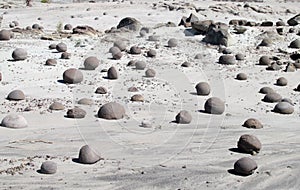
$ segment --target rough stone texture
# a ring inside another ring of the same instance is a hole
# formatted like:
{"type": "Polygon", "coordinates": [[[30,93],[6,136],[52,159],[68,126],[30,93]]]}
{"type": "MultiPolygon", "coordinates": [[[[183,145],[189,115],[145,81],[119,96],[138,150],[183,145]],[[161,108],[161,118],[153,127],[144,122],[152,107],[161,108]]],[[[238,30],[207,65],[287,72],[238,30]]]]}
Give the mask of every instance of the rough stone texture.
{"type": "Polygon", "coordinates": [[[219,63],[222,64],[228,65],[232,65],[236,64],[236,60],[234,56],[230,55],[221,55],[219,58],[219,63]]]}
{"type": "Polygon", "coordinates": [[[23,116],[15,114],[10,114],[6,116],[2,119],[1,126],[9,128],[18,129],[28,127],[28,125],[27,121],[23,116]]]}
{"type": "Polygon", "coordinates": [[[99,161],[102,158],[96,153],[95,152],[95,151],[87,145],[86,145],[82,147],[81,148],[79,152],[79,154],[78,161],[83,164],[93,164],[99,161]]]}
{"type": "Polygon", "coordinates": [[[280,102],[278,103],[277,103],[274,109],[274,112],[282,114],[292,114],[294,111],[294,107],[288,102],[280,102]]]}
{"type": "Polygon", "coordinates": [[[266,55],[262,56],[261,56],[259,60],[259,65],[270,65],[271,64],[271,60],[270,60],[269,56],[264,56],[266,55]]]}
{"type": "Polygon", "coordinates": [[[10,92],[7,97],[8,100],[12,100],[17,101],[26,99],[25,98],[25,93],[24,95],[23,91],[19,90],[14,90],[10,92]]]}
{"type": "Polygon", "coordinates": [[[105,103],[99,110],[98,113],[98,117],[101,118],[105,119],[112,120],[122,119],[125,115],[125,111],[124,107],[120,104],[115,102],[105,103]]]}
{"type": "Polygon", "coordinates": [[[264,38],[259,45],[260,46],[267,46],[268,47],[272,45],[273,41],[269,38],[264,38]]]}
{"type": "Polygon", "coordinates": [[[83,75],[81,71],[77,69],[73,68],[69,68],[71,69],[67,69],[63,74],[63,79],[65,83],[71,84],[75,84],[79,83],[83,81],[83,75]]]}
{"type": "Polygon", "coordinates": [[[252,135],[245,134],[240,137],[238,142],[237,145],[238,149],[242,151],[243,152],[254,154],[259,152],[260,151],[262,146],[260,141],[259,140],[256,136],[252,135]]]}
{"type": "Polygon", "coordinates": [[[263,101],[265,102],[272,103],[281,101],[282,97],[281,95],[275,92],[271,93],[269,93],[264,96],[263,101]]]}
{"type": "Polygon", "coordinates": [[[127,18],[123,18],[119,23],[117,26],[117,29],[123,28],[133,31],[139,31],[141,28],[141,23],[137,20],[135,18],[129,17],[125,17],[127,18]]]}
{"type": "Polygon", "coordinates": [[[145,73],[146,78],[147,77],[151,77],[149,78],[154,77],[155,77],[156,73],[154,69],[147,69],[145,73]]]}
{"type": "Polygon", "coordinates": [[[195,86],[197,94],[198,95],[203,95],[205,96],[210,94],[210,87],[208,83],[206,82],[201,82],[199,83],[195,86]]]}
{"type": "Polygon", "coordinates": [[[127,47],[127,46],[125,42],[121,40],[118,40],[114,42],[113,45],[115,47],[119,48],[120,51],[125,51],[127,47]]]}
{"type": "Polygon", "coordinates": [[[100,62],[97,57],[93,56],[89,56],[91,57],[87,57],[84,61],[84,68],[87,70],[94,70],[99,66],[100,62]]]}
{"type": "Polygon", "coordinates": [[[235,162],[234,167],[234,171],[239,174],[242,175],[251,175],[257,168],[258,167],[255,161],[250,158],[246,157],[244,157],[240,159],[235,162]]]}
{"type": "Polygon", "coordinates": [[[76,107],[72,109],[69,109],[67,112],[67,117],[70,118],[84,118],[86,115],[86,111],[80,108],[76,107]]]}
{"type": "Polygon", "coordinates": [[[188,124],[192,121],[192,117],[190,113],[188,111],[184,110],[181,111],[177,114],[175,118],[176,122],[176,123],[181,124],[188,124]]]}
{"type": "Polygon", "coordinates": [[[133,87],[129,87],[128,90],[130,92],[138,92],[138,89],[137,88],[132,86],[133,87]]]}
{"type": "Polygon", "coordinates": [[[206,113],[215,114],[222,114],[225,110],[225,106],[224,102],[220,99],[216,97],[212,97],[210,98],[206,101],[204,106],[205,110],[206,113]]]}
{"type": "Polygon", "coordinates": [[[243,126],[247,128],[259,129],[263,128],[263,126],[261,122],[257,119],[253,118],[251,118],[247,119],[244,123],[243,126]]]}
{"type": "Polygon", "coordinates": [[[45,174],[55,174],[57,170],[57,164],[55,162],[51,161],[47,161],[43,162],[40,169],[40,173],[45,174]]]}
{"type": "Polygon", "coordinates": [[[24,60],[26,59],[28,55],[26,50],[22,48],[18,48],[14,50],[12,54],[12,58],[16,61],[24,60]]]}
{"type": "Polygon", "coordinates": [[[214,24],[211,24],[208,29],[207,33],[203,41],[214,45],[221,45],[228,46],[232,43],[232,39],[228,31],[228,27],[226,24],[222,23],[218,23],[214,24]]]}
{"type": "Polygon", "coordinates": [[[154,49],[150,49],[147,53],[147,56],[150,57],[155,57],[157,53],[156,52],[154,49]]]}
{"type": "Polygon", "coordinates": [[[66,52],[67,50],[67,45],[66,44],[61,42],[62,43],[58,43],[56,46],[56,50],[59,52],[66,52]]]}
{"type": "Polygon", "coordinates": [[[118,72],[115,67],[113,67],[113,66],[109,68],[107,72],[107,78],[113,80],[118,79],[118,72]]]}
{"type": "Polygon", "coordinates": [[[59,102],[56,102],[52,103],[49,107],[50,110],[64,110],[65,108],[63,104],[59,102]]]}

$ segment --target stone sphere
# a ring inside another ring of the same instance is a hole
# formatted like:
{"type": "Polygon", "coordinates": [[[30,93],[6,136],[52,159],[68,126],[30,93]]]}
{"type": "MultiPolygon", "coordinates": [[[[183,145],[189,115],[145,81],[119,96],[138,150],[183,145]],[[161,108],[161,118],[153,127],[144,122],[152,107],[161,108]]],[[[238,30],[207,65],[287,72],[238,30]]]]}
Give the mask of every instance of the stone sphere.
{"type": "Polygon", "coordinates": [[[272,103],[281,101],[282,97],[281,95],[275,92],[271,93],[269,93],[264,96],[263,101],[265,102],[272,103]]]}
{"type": "Polygon", "coordinates": [[[133,54],[141,54],[141,48],[136,46],[132,46],[130,49],[130,53],[133,54]]]}
{"type": "Polygon", "coordinates": [[[59,52],[66,52],[67,50],[67,45],[66,44],[61,42],[62,43],[58,43],[56,46],[56,50],[59,52]]]}
{"type": "Polygon", "coordinates": [[[45,65],[50,66],[55,66],[57,63],[56,59],[47,59],[45,65]]]}
{"type": "Polygon", "coordinates": [[[225,103],[220,99],[216,97],[212,97],[210,98],[206,101],[204,106],[205,110],[206,113],[215,114],[222,114],[225,110],[225,103]]]}
{"type": "Polygon", "coordinates": [[[0,41],[6,41],[10,40],[11,36],[11,31],[7,30],[1,30],[0,33],[0,41]]]}
{"type": "Polygon", "coordinates": [[[266,66],[271,64],[271,60],[270,60],[269,56],[264,56],[266,55],[262,56],[261,56],[259,60],[259,65],[266,65],[266,66]]]}
{"type": "Polygon", "coordinates": [[[107,72],[107,78],[113,80],[118,79],[118,72],[115,67],[113,67],[113,66],[109,68],[107,72]]]}
{"type": "Polygon", "coordinates": [[[258,120],[254,118],[250,118],[248,119],[244,122],[243,126],[247,128],[251,128],[258,129],[263,128],[263,127],[262,123],[258,120]]]}
{"type": "Polygon", "coordinates": [[[244,73],[238,73],[236,77],[237,80],[247,80],[247,75],[244,73]]]}
{"type": "Polygon", "coordinates": [[[98,87],[95,92],[97,94],[107,94],[107,89],[106,88],[101,86],[102,87],[98,87]]]}
{"type": "Polygon", "coordinates": [[[145,76],[148,77],[155,77],[156,73],[157,72],[153,69],[147,69],[145,73],[145,76]]]}
{"type": "Polygon", "coordinates": [[[168,40],[168,47],[175,47],[179,44],[178,43],[177,39],[173,38],[172,38],[168,40]]]}
{"type": "Polygon", "coordinates": [[[275,93],[275,92],[272,88],[268,87],[262,87],[259,92],[260,93],[262,94],[275,93]]]}
{"type": "Polygon", "coordinates": [[[256,136],[252,135],[245,134],[240,137],[238,142],[237,145],[238,149],[243,152],[254,154],[259,152],[262,146],[260,141],[259,140],[256,136]]]}
{"type": "Polygon", "coordinates": [[[235,55],[236,60],[245,60],[245,55],[241,53],[239,53],[235,55]]]}
{"type": "Polygon", "coordinates": [[[49,48],[50,49],[53,50],[51,49],[56,49],[56,44],[51,44],[48,46],[49,48]]]}
{"type": "Polygon", "coordinates": [[[10,92],[7,97],[8,100],[12,100],[17,101],[26,99],[25,98],[25,93],[24,95],[23,91],[19,90],[14,90],[10,92]]]}
{"type": "Polygon", "coordinates": [[[66,52],[62,52],[61,57],[61,59],[70,59],[71,57],[71,53],[66,52]]]}
{"type": "Polygon", "coordinates": [[[175,119],[176,123],[181,124],[188,124],[192,121],[192,117],[190,113],[188,111],[184,110],[180,111],[176,116],[175,119]]]}
{"type": "Polygon", "coordinates": [[[12,57],[15,61],[24,60],[26,59],[28,55],[26,50],[22,48],[18,48],[14,50],[12,54],[12,57]]]}
{"type": "Polygon", "coordinates": [[[202,82],[198,83],[195,87],[197,92],[197,95],[203,95],[205,96],[210,94],[210,87],[208,83],[206,82],[202,82]]]}
{"type": "Polygon", "coordinates": [[[299,49],[300,47],[300,40],[299,39],[295,39],[297,40],[292,41],[289,46],[290,48],[294,48],[299,49]]]}
{"type": "Polygon", "coordinates": [[[28,127],[28,125],[27,121],[23,116],[15,114],[10,114],[6,116],[2,119],[1,126],[9,128],[18,129],[28,127]]]}
{"type": "Polygon", "coordinates": [[[73,28],[71,24],[67,24],[64,26],[64,30],[72,30],[73,28]]]}
{"type": "Polygon", "coordinates": [[[94,103],[95,102],[91,99],[87,98],[83,98],[79,100],[78,103],[78,104],[85,105],[93,105],[94,103]]]}
{"type": "Polygon", "coordinates": [[[136,61],[135,66],[136,69],[139,70],[144,70],[146,67],[146,63],[143,61],[136,61]]]}
{"type": "Polygon", "coordinates": [[[273,111],[277,113],[284,114],[292,114],[294,111],[294,107],[288,102],[280,102],[278,103],[277,103],[273,111]]]}
{"type": "Polygon", "coordinates": [[[228,65],[232,65],[236,64],[236,60],[234,56],[230,55],[221,55],[219,58],[219,63],[221,64],[228,65]]]}
{"type": "Polygon", "coordinates": [[[63,74],[63,79],[65,83],[71,84],[75,84],[79,83],[83,81],[83,75],[81,71],[77,69],[73,68],[69,68],[71,69],[67,69],[63,74]]]}
{"type": "Polygon", "coordinates": [[[288,82],[286,78],[282,77],[281,77],[277,79],[276,84],[276,85],[281,86],[286,86],[288,82]]]}
{"type": "Polygon", "coordinates": [[[84,110],[80,108],[76,107],[72,109],[69,109],[67,112],[67,117],[70,118],[84,118],[86,115],[87,114],[85,110],[84,110]]]}
{"type": "Polygon", "coordinates": [[[121,52],[121,50],[116,46],[114,46],[109,49],[109,53],[114,54],[121,52]]]}
{"type": "Polygon", "coordinates": [[[99,161],[102,158],[97,154],[96,154],[94,150],[87,145],[86,145],[82,147],[81,148],[79,152],[79,154],[78,161],[83,164],[93,164],[99,161]]]}
{"type": "Polygon", "coordinates": [[[84,60],[84,68],[87,70],[94,70],[99,66],[100,62],[97,57],[93,56],[91,56],[87,58],[84,60]]]}
{"type": "Polygon", "coordinates": [[[125,42],[120,40],[116,41],[115,41],[113,45],[114,46],[118,47],[121,51],[125,51],[127,46],[125,42]]]}
{"type": "Polygon", "coordinates": [[[122,119],[125,115],[125,111],[124,107],[120,104],[115,102],[110,102],[105,104],[99,109],[98,113],[98,117],[101,118],[105,119],[112,120],[122,119]]]}
{"type": "Polygon", "coordinates": [[[65,108],[63,104],[59,102],[56,102],[52,103],[49,107],[50,110],[64,110],[65,108]]]}
{"type": "Polygon", "coordinates": [[[55,162],[51,161],[47,161],[43,162],[40,169],[40,173],[45,174],[55,174],[57,170],[57,164],[55,162]]]}
{"type": "Polygon", "coordinates": [[[244,157],[240,159],[235,162],[234,167],[234,171],[239,174],[242,175],[251,175],[257,168],[258,167],[255,161],[250,158],[246,157],[244,157]]]}
{"type": "Polygon", "coordinates": [[[144,102],[144,97],[140,94],[136,94],[131,97],[131,101],[138,102],[144,102]]]}
{"type": "Polygon", "coordinates": [[[157,53],[156,54],[156,50],[152,49],[151,49],[147,52],[147,56],[150,57],[155,57],[157,53]]]}

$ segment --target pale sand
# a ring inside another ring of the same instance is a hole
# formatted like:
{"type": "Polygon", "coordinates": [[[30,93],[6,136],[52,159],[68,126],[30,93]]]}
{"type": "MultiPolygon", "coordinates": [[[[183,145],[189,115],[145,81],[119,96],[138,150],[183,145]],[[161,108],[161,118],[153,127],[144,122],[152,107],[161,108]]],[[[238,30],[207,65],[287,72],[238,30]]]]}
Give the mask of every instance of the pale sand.
{"type": "MultiPolygon", "coordinates": [[[[57,29],[57,24],[89,25],[102,32],[102,37],[75,36],[70,39],[61,39],[54,41],[38,40],[41,35],[29,39],[17,34],[9,41],[0,43],[0,70],[3,76],[0,94],[0,120],[10,112],[18,112],[26,118],[29,124],[28,128],[16,130],[0,128],[0,180],[2,189],[167,189],[297,189],[300,185],[298,177],[300,164],[299,93],[292,90],[300,83],[299,71],[288,73],[280,71],[266,71],[264,67],[256,66],[261,55],[279,55],[276,49],[281,48],[291,52],[296,51],[286,47],[291,41],[297,38],[296,34],[283,35],[269,48],[254,49],[262,38],[258,36],[264,30],[275,30],[275,28],[252,27],[243,35],[232,34],[236,43],[229,47],[235,53],[244,53],[247,59],[234,66],[217,65],[219,54],[216,46],[207,46],[199,41],[205,36],[185,36],[183,26],[171,28],[159,27],[153,31],[160,36],[160,40],[156,58],[147,58],[142,55],[134,55],[123,56],[121,60],[112,60],[108,50],[116,38],[126,39],[130,45],[139,45],[144,50],[155,47],[155,43],[139,37],[138,33],[103,34],[105,30],[117,25],[122,18],[129,16],[136,18],[145,26],[152,27],[159,23],[173,22],[178,24],[182,16],[188,16],[192,11],[169,11],[162,8],[152,9],[150,1],[136,1],[131,5],[128,0],[123,3],[111,2],[92,4],[43,4],[35,2],[33,7],[27,9],[19,0],[11,9],[1,9],[0,13],[7,11],[2,22],[2,28],[8,28],[10,21],[17,20],[22,28],[37,23],[43,26],[45,32],[49,34],[57,29]],[[258,93],[259,89],[264,86],[270,86],[283,96],[294,101],[295,112],[290,115],[282,115],[271,112],[275,104],[262,102],[263,95],[258,93]],[[82,68],[85,57],[96,55],[102,62],[95,71],[83,71],[84,81],[77,85],[66,85],[60,82],[64,70],[71,67],[82,68]],[[128,117],[117,121],[106,121],[95,117],[100,105],[110,101],[116,101],[125,105],[128,117]],[[229,151],[236,147],[237,141],[242,134],[253,134],[259,138],[263,147],[260,153],[255,156],[229,151]],[[244,156],[249,156],[257,162],[258,168],[253,175],[246,177],[237,176],[229,173],[235,161],[244,156]],[[72,158],[77,158],[80,147],[88,143],[105,159],[93,165],[84,165],[73,162],[72,158]],[[95,106],[82,106],[88,113],[86,118],[77,120],[65,118],[66,110],[76,105],[76,101],[83,97],[95,99],[95,106]],[[201,113],[205,100],[212,96],[216,96],[226,101],[226,112],[222,115],[218,116],[201,113]],[[132,59],[144,60],[148,63],[147,68],[154,68],[158,75],[153,79],[143,78],[145,71],[137,71],[125,65],[132,59]],[[53,175],[43,175],[36,172],[47,155],[58,164],[58,172],[53,175]],[[72,56],[70,60],[60,60],[60,54],[48,49],[49,44],[65,42],[72,56]],[[188,125],[178,125],[172,122],[178,112],[183,109],[189,110],[193,117],[192,123],[188,125]],[[212,93],[209,97],[195,96],[195,84],[202,81],[210,82],[212,93]],[[29,56],[27,60],[19,62],[11,62],[11,53],[17,46],[27,49],[29,56]],[[127,88],[133,85],[138,86],[146,101],[142,103],[133,103],[129,101],[132,93],[127,92],[127,88]],[[17,88],[23,90],[27,99],[16,104],[5,99],[8,93],[17,88]],[[114,82],[102,78],[107,74],[99,72],[113,65],[120,70],[120,78],[114,82]],[[243,122],[250,117],[258,118],[264,125],[263,129],[254,130],[242,127],[243,122]],[[61,102],[67,107],[64,111],[50,113],[47,109],[55,99],[61,102]],[[176,37],[179,41],[178,47],[170,49],[165,46],[170,37],[176,37]],[[288,85],[284,87],[275,86],[276,79],[282,76],[288,79],[288,85]],[[24,165],[13,176],[2,171],[21,164],[24,165]],[[57,58],[58,64],[53,67],[43,66],[47,58],[57,58]],[[100,86],[105,86],[110,92],[106,95],[98,95],[93,92],[100,86]],[[138,127],[144,119],[153,121],[153,129],[138,127]],[[248,81],[238,81],[233,78],[240,72],[248,74],[248,81]],[[185,61],[190,61],[193,67],[187,68],[179,67],[185,61]],[[19,112],[32,104],[33,112],[19,112]],[[198,52],[204,55],[200,61],[193,58],[198,52]],[[73,47],[80,40],[86,47],[73,47]],[[36,100],[41,100],[41,106],[37,107],[36,100]]],[[[300,2],[278,3],[250,3],[251,5],[270,6],[274,14],[265,14],[242,10],[243,3],[227,3],[207,1],[194,1],[195,6],[207,9],[196,14],[201,19],[211,19],[227,23],[234,18],[244,18],[258,22],[269,20],[276,22],[280,18],[285,21],[295,15],[300,2]],[[221,7],[225,11],[220,13],[209,10],[207,6],[220,3],[226,5],[221,7]],[[231,6],[238,8],[236,4],[240,4],[240,16],[235,16],[228,12],[231,6]],[[289,8],[293,13],[284,13],[289,8]]]]}

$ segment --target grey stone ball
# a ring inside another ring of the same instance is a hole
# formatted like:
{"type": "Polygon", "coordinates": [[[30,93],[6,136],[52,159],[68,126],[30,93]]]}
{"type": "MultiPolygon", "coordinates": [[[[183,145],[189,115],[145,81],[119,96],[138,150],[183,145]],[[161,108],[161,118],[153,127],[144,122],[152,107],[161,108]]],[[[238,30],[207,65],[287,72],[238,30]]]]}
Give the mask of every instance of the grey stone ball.
{"type": "Polygon", "coordinates": [[[276,85],[281,86],[286,86],[288,83],[287,79],[283,77],[281,77],[277,79],[276,84],[276,85]]]}
{"type": "Polygon", "coordinates": [[[107,78],[113,80],[118,79],[118,72],[115,67],[113,67],[113,66],[109,68],[107,72],[107,78]]]}
{"type": "Polygon", "coordinates": [[[146,62],[142,61],[136,61],[135,66],[136,69],[139,70],[144,70],[146,67],[146,62]]]}
{"type": "Polygon", "coordinates": [[[59,52],[66,52],[67,50],[67,45],[66,44],[61,42],[62,43],[58,43],[56,46],[56,50],[59,52]]]}
{"type": "Polygon", "coordinates": [[[238,73],[236,77],[237,80],[247,80],[247,74],[243,73],[238,73]]]}
{"type": "Polygon", "coordinates": [[[28,127],[28,124],[26,119],[21,115],[14,114],[10,114],[6,116],[2,119],[1,126],[14,129],[19,129],[28,127]]]}
{"type": "Polygon", "coordinates": [[[124,107],[120,104],[115,102],[110,102],[108,103],[107,103],[102,106],[101,107],[98,112],[98,117],[101,118],[109,120],[115,120],[122,119],[125,115],[125,111],[124,107]]]}
{"type": "Polygon", "coordinates": [[[25,95],[23,91],[19,90],[14,90],[10,92],[7,97],[8,100],[12,100],[16,101],[23,100],[25,99],[25,95]]]}
{"type": "Polygon", "coordinates": [[[219,63],[221,64],[228,65],[232,65],[236,64],[236,60],[234,56],[230,55],[221,55],[219,58],[219,63]]]}
{"type": "Polygon", "coordinates": [[[64,110],[65,108],[63,104],[59,102],[53,102],[49,107],[50,110],[64,110]]]}
{"type": "Polygon", "coordinates": [[[269,93],[264,96],[263,101],[265,102],[272,103],[281,101],[282,97],[281,95],[275,92],[271,93],[269,93]]]}
{"type": "Polygon", "coordinates": [[[57,170],[57,164],[55,162],[51,161],[47,161],[43,162],[41,166],[40,171],[42,174],[55,174],[57,170]]]}
{"type": "Polygon", "coordinates": [[[145,76],[150,78],[155,77],[156,73],[157,72],[153,69],[147,69],[145,73],[145,76]]]}
{"type": "Polygon", "coordinates": [[[24,60],[26,59],[28,55],[26,50],[22,48],[18,48],[14,50],[12,54],[12,58],[16,61],[24,60]]]}
{"type": "Polygon", "coordinates": [[[94,70],[99,66],[100,62],[98,58],[94,56],[91,56],[87,57],[84,61],[84,68],[87,70],[94,70]]]}
{"type": "Polygon", "coordinates": [[[71,69],[67,69],[63,74],[63,79],[65,83],[71,84],[75,84],[79,83],[83,81],[83,75],[81,71],[77,69],[73,68],[69,68],[71,69]]]}
{"type": "Polygon", "coordinates": [[[168,47],[176,47],[178,44],[178,40],[174,38],[172,38],[168,40],[168,47]]]}
{"type": "Polygon", "coordinates": [[[263,128],[263,126],[261,122],[257,119],[253,118],[251,118],[247,119],[244,123],[243,126],[247,128],[259,129],[263,128]]]}
{"type": "Polygon", "coordinates": [[[204,106],[206,114],[207,113],[214,114],[219,114],[217,115],[223,114],[223,113],[225,110],[225,103],[220,99],[216,97],[212,97],[210,98],[206,101],[204,106]]]}
{"type": "Polygon", "coordinates": [[[198,95],[203,95],[205,96],[210,94],[210,85],[206,82],[201,82],[199,83],[195,86],[197,94],[198,95]]]}
{"type": "Polygon", "coordinates": [[[256,162],[250,158],[246,157],[244,157],[240,159],[235,162],[234,167],[234,171],[239,174],[242,175],[251,175],[257,168],[258,167],[256,162]]]}
{"type": "Polygon", "coordinates": [[[190,113],[188,111],[184,110],[180,111],[176,116],[175,119],[176,123],[181,124],[188,124],[192,121],[192,117],[190,113]]]}

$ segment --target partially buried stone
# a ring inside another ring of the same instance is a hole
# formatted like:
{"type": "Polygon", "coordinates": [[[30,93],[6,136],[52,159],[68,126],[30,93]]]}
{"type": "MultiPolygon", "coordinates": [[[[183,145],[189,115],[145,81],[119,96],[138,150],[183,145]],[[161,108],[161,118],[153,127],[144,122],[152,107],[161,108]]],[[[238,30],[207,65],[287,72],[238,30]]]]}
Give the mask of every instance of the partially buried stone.
{"type": "Polygon", "coordinates": [[[181,111],[177,114],[175,118],[176,122],[176,123],[181,124],[188,124],[192,121],[192,117],[190,113],[188,111],[184,110],[181,111]]]}
{"type": "Polygon", "coordinates": [[[251,128],[258,129],[263,128],[263,127],[262,123],[258,120],[254,118],[250,118],[248,119],[244,122],[243,126],[247,128],[251,128]]]}
{"type": "Polygon", "coordinates": [[[10,114],[6,116],[2,119],[1,126],[9,128],[16,129],[24,128],[28,127],[28,124],[26,119],[21,115],[14,114],[10,114]]]}
{"type": "Polygon", "coordinates": [[[81,148],[79,152],[79,156],[78,159],[79,163],[86,164],[93,164],[99,161],[102,158],[91,148],[89,147],[91,146],[86,145],[82,147],[81,148]]]}
{"type": "Polygon", "coordinates": [[[244,157],[238,160],[234,163],[234,170],[237,174],[244,175],[250,175],[257,169],[257,165],[255,161],[250,158],[246,157],[244,157]]]}
{"type": "Polygon", "coordinates": [[[107,72],[107,78],[113,80],[118,79],[118,73],[115,67],[113,67],[113,66],[109,68],[107,72]]]}
{"type": "Polygon", "coordinates": [[[67,117],[70,118],[84,118],[86,115],[86,111],[80,108],[76,107],[72,109],[69,109],[67,112],[67,117]]]}
{"type": "Polygon", "coordinates": [[[55,162],[51,161],[47,161],[43,162],[40,169],[40,173],[45,174],[55,174],[57,170],[57,164],[55,162]]]}
{"type": "Polygon", "coordinates": [[[107,93],[107,89],[106,88],[101,86],[102,87],[98,87],[95,92],[97,94],[106,94],[107,93]]]}

